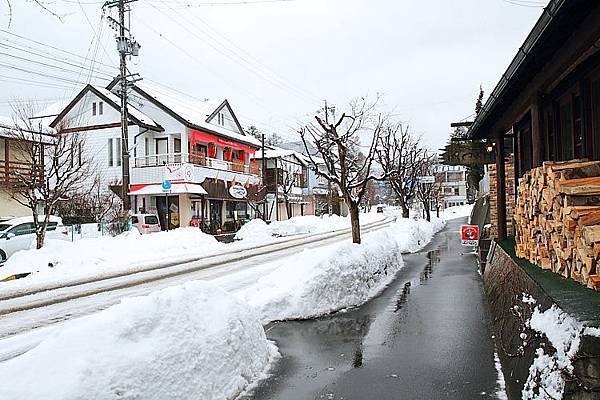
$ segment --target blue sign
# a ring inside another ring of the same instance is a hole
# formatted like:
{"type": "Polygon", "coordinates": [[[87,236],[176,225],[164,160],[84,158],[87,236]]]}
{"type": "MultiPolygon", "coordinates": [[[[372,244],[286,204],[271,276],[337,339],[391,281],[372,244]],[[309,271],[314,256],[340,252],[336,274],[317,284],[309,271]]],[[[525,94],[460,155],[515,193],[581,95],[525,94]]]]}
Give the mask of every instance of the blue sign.
{"type": "Polygon", "coordinates": [[[171,182],[168,180],[164,180],[162,183],[162,189],[166,191],[171,189],[171,182]]]}

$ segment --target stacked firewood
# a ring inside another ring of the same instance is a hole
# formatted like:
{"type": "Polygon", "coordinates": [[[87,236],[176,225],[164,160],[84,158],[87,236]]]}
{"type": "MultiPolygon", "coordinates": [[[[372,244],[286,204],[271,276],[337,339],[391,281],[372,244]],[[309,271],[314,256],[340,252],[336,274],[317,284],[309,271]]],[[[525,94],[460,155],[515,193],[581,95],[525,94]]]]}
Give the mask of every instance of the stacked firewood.
{"type": "Polygon", "coordinates": [[[561,274],[593,289],[600,290],[600,217],[600,161],[573,160],[566,162],[544,162],[542,167],[530,170],[519,180],[519,190],[514,216],[516,227],[516,252],[518,257],[525,258],[542,268],[561,274]]]}

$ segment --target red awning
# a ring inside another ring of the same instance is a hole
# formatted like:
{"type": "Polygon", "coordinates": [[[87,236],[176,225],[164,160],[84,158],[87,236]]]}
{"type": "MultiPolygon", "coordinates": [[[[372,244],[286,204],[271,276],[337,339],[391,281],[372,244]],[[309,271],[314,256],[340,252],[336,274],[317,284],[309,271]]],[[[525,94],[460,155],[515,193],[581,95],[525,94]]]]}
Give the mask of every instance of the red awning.
{"type": "Polygon", "coordinates": [[[190,129],[189,134],[190,140],[193,144],[195,142],[210,143],[214,143],[222,147],[230,147],[235,150],[242,150],[247,152],[250,154],[254,154],[256,150],[255,148],[230,140],[214,135],[200,131],[190,129]]]}

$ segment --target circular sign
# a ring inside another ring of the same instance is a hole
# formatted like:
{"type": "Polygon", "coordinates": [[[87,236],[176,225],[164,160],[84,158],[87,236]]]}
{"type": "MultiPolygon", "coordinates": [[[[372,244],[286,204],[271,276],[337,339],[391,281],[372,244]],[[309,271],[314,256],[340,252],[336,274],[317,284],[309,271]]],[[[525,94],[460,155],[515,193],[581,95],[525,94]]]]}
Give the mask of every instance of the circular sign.
{"type": "Polygon", "coordinates": [[[168,180],[164,180],[162,183],[162,189],[166,191],[171,189],[171,182],[168,180]]]}
{"type": "Polygon", "coordinates": [[[229,188],[229,192],[231,196],[237,199],[241,199],[246,198],[247,194],[247,191],[244,186],[237,184],[235,185],[234,185],[229,188]]]}

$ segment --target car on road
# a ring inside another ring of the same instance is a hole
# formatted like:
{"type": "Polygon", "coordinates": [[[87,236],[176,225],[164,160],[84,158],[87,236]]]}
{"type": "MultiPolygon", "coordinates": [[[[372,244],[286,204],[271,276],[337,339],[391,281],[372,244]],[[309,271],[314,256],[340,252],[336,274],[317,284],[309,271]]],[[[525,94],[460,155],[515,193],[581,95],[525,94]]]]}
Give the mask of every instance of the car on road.
{"type": "Polygon", "coordinates": [[[160,232],[161,230],[160,222],[158,216],[154,214],[134,214],[131,217],[132,228],[133,227],[137,228],[140,234],[147,234],[155,232],[160,232]]]}
{"type": "MultiPolygon", "coordinates": [[[[35,246],[36,238],[35,229],[32,216],[7,219],[3,219],[0,223],[0,265],[2,264],[17,251],[29,249],[35,246]]],[[[46,236],[47,238],[52,239],[70,240],[68,233],[62,222],[61,218],[54,216],[50,216],[46,236]]],[[[41,221],[45,216],[39,216],[41,221]]]]}

